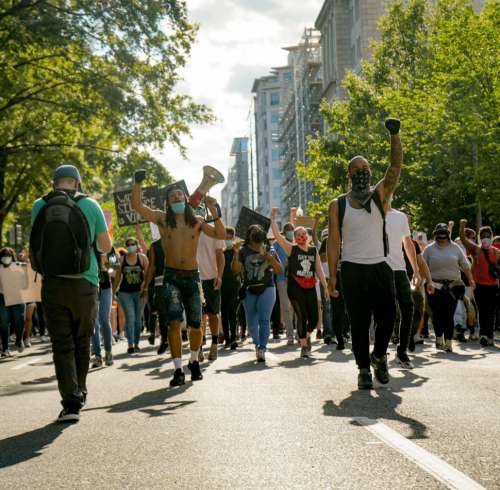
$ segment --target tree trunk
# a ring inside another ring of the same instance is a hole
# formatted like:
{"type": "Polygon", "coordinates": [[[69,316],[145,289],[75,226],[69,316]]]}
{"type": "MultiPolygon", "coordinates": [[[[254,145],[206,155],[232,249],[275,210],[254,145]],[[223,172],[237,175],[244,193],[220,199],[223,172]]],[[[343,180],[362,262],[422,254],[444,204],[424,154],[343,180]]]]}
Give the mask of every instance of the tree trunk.
{"type": "MultiPolygon", "coordinates": [[[[477,139],[478,138],[474,137],[472,143],[472,150],[473,164],[475,173],[476,181],[477,182],[479,178],[478,175],[478,167],[479,163],[478,158],[478,146],[477,139]]],[[[482,212],[479,192],[477,192],[476,197],[476,230],[479,235],[479,230],[482,226],[482,212]]]]}

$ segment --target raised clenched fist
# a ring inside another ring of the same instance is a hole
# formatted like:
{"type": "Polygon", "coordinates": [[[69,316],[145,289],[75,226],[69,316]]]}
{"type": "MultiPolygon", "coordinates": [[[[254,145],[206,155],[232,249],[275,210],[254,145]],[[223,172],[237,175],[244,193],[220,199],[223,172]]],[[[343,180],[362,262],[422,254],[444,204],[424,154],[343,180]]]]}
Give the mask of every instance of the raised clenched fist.
{"type": "Polygon", "coordinates": [[[391,135],[395,135],[399,133],[401,124],[399,120],[394,118],[388,118],[385,122],[385,126],[390,133],[391,135]]]}
{"type": "Polygon", "coordinates": [[[141,183],[145,180],[146,176],[146,170],[142,169],[138,170],[134,173],[134,182],[137,184],[141,183]]]}

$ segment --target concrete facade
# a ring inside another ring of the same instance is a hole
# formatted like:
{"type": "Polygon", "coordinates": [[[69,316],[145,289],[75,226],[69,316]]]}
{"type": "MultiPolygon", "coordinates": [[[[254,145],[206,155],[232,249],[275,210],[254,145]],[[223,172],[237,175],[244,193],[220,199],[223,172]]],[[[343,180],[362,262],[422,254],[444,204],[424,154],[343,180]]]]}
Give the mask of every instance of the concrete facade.
{"type": "Polygon", "coordinates": [[[249,161],[248,138],[244,137],[241,138],[234,138],[230,154],[234,158],[234,162],[232,166],[229,170],[227,182],[226,186],[221,190],[221,207],[225,224],[229,226],[236,226],[240,211],[243,206],[250,207],[250,178],[249,161]]]}
{"type": "Polygon", "coordinates": [[[281,207],[283,178],[280,145],[279,122],[285,107],[285,103],[292,79],[290,67],[285,66],[273,69],[270,75],[259,78],[255,80],[252,90],[254,97],[255,134],[256,172],[257,176],[256,188],[256,211],[268,216],[273,207],[281,207]]]}

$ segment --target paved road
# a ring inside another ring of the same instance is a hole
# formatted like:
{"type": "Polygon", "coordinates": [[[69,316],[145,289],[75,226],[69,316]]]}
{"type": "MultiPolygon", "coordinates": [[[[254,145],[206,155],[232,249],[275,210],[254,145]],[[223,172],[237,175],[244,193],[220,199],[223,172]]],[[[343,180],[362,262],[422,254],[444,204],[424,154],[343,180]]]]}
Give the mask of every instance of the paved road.
{"type": "Polygon", "coordinates": [[[150,346],[134,357],[126,356],[124,342],[116,346],[116,365],[91,371],[89,378],[89,399],[79,424],[65,427],[52,423],[59,410],[59,400],[48,344],[38,344],[14,360],[0,363],[0,488],[115,489],[227,488],[390,489],[500,488],[500,349],[482,350],[476,343],[457,348],[454,354],[435,353],[430,345],[415,354],[415,371],[401,371],[392,364],[390,385],[367,392],[356,391],[356,372],[351,352],[338,353],[332,347],[313,342],[313,359],[298,360],[298,351],[282,342],[271,344],[267,366],[255,364],[252,344],[246,343],[237,353],[221,351],[218,361],[204,364],[205,380],[179,388],[167,388],[173,369],[166,357],[159,357],[150,346]]]}

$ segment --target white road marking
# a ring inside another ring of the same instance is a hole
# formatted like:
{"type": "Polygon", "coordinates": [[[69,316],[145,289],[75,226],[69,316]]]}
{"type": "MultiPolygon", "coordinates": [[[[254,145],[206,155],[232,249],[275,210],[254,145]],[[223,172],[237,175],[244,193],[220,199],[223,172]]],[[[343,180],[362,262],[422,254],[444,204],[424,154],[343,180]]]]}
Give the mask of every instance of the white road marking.
{"type": "Polygon", "coordinates": [[[414,443],[379,421],[363,417],[354,417],[354,420],[384,442],[426,471],[449,488],[455,490],[486,490],[485,488],[441,459],[414,443]]]}
{"type": "Polygon", "coordinates": [[[31,361],[19,365],[11,368],[11,370],[19,370],[31,365],[34,364],[42,359],[41,357],[37,358],[34,358],[30,360],[31,361]]]}

